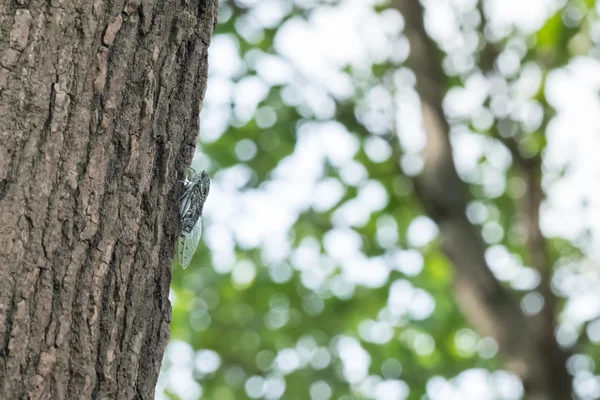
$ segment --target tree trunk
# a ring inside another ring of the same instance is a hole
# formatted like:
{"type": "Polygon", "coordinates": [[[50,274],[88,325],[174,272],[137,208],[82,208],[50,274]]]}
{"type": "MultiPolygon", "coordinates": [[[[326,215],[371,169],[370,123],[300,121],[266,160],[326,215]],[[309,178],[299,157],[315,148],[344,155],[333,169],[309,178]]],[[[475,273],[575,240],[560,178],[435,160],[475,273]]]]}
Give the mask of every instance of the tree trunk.
{"type": "Polygon", "coordinates": [[[191,162],[198,131],[198,116],[205,90],[207,74],[207,50],[216,20],[217,0],[158,1],[76,1],[0,0],[0,398],[9,399],[153,398],[164,349],[168,339],[171,310],[168,298],[174,245],[179,223],[176,203],[183,170],[191,162]]]}
{"type": "MultiPolygon", "coordinates": [[[[542,279],[538,289],[544,296],[544,309],[537,316],[529,317],[524,315],[514,294],[497,280],[488,266],[485,257],[485,245],[477,229],[466,218],[467,198],[467,187],[460,179],[455,168],[449,136],[450,128],[443,111],[442,103],[445,90],[444,77],[434,44],[426,34],[423,22],[423,10],[418,0],[397,0],[393,3],[406,19],[404,32],[409,41],[411,50],[407,63],[417,76],[416,89],[420,97],[423,120],[427,143],[424,153],[424,169],[414,184],[428,214],[439,225],[442,250],[454,266],[455,278],[454,284],[456,300],[466,318],[483,334],[493,337],[497,342],[507,368],[521,378],[527,400],[569,400],[572,396],[572,379],[566,367],[569,352],[560,348],[555,337],[555,301],[550,284],[551,264],[545,250],[545,241],[539,227],[539,209],[542,197],[541,179],[531,177],[541,175],[541,161],[527,163],[527,177],[526,204],[521,212],[528,218],[526,248],[533,267],[539,271],[542,279]]],[[[520,161],[517,155],[512,155],[517,166],[520,161]]]]}

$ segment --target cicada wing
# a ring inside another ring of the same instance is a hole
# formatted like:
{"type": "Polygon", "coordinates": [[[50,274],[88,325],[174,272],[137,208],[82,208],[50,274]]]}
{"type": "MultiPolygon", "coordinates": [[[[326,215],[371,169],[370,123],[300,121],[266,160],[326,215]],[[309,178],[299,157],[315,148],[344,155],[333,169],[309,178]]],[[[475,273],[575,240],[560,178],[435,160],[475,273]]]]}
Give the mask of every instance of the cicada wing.
{"type": "Polygon", "coordinates": [[[186,236],[180,236],[177,240],[177,256],[179,264],[185,269],[189,264],[190,260],[190,258],[186,256],[187,252],[186,251],[186,236]]]}
{"type": "Polygon", "coordinates": [[[192,199],[192,190],[187,188],[186,188],[180,199],[180,216],[184,216],[188,211],[190,207],[192,199]]]}
{"type": "Polygon", "coordinates": [[[201,237],[202,231],[202,216],[200,216],[197,222],[192,231],[187,237],[190,244],[192,248],[192,254],[194,253],[199,243],[201,237]]]}
{"type": "Polygon", "coordinates": [[[180,236],[178,240],[178,259],[180,264],[184,269],[188,266],[192,259],[200,240],[202,229],[202,217],[200,217],[190,233],[185,235],[180,236]]]}

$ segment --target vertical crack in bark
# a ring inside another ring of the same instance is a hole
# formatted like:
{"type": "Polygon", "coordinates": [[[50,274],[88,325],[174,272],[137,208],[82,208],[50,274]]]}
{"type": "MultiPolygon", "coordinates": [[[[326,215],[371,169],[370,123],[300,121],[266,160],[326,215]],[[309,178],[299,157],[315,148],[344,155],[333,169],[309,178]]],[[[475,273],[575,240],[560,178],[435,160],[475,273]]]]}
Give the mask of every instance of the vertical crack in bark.
{"type": "Polygon", "coordinates": [[[199,108],[206,88],[207,48],[216,19],[217,1],[159,2],[124,1],[110,2],[46,2],[33,0],[17,11],[11,6],[0,9],[0,32],[13,32],[8,36],[0,34],[0,114],[8,117],[0,119],[0,351],[0,392],[7,398],[153,398],[163,352],[168,338],[170,269],[176,232],[176,177],[190,161],[197,136],[199,108]]]}
{"type": "Polygon", "coordinates": [[[422,10],[418,0],[396,0],[395,5],[404,16],[405,24],[405,33],[409,40],[411,52],[407,62],[417,76],[416,89],[420,96],[427,143],[424,155],[425,163],[423,171],[416,181],[416,190],[428,213],[439,226],[443,251],[454,265],[456,298],[464,314],[481,333],[495,337],[508,368],[522,378],[528,399],[561,400],[571,397],[571,380],[565,365],[567,354],[561,350],[554,337],[554,298],[549,286],[550,268],[544,249],[544,240],[539,229],[539,207],[542,194],[538,176],[532,170],[526,175],[530,190],[527,197],[524,211],[528,216],[529,238],[527,242],[532,262],[544,276],[541,289],[549,305],[542,313],[543,333],[540,336],[536,323],[523,315],[518,303],[511,292],[500,284],[490,271],[485,259],[485,246],[477,230],[466,220],[465,211],[467,205],[465,184],[459,179],[454,165],[449,137],[449,127],[442,108],[444,90],[443,75],[434,44],[428,37],[424,29],[422,10]]]}

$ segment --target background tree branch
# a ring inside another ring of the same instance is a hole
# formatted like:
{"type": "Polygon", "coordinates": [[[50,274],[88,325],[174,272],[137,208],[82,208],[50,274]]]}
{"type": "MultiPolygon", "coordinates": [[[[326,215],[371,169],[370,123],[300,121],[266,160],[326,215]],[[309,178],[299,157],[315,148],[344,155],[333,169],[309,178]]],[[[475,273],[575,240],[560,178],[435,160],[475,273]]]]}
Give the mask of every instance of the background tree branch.
{"type": "Polygon", "coordinates": [[[449,137],[449,125],[443,112],[442,103],[446,88],[439,58],[434,43],[427,35],[423,23],[423,10],[417,0],[398,0],[394,3],[405,18],[405,34],[409,39],[411,51],[407,63],[417,77],[416,89],[420,96],[427,143],[424,153],[424,169],[415,182],[417,193],[429,215],[439,225],[442,249],[454,266],[456,298],[464,314],[481,333],[491,336],[497,341],[508,368],[514,372],[522,379],[528,399],[566,399],[571,397],[571,378],[566,369],[567,353],[560,348],[555,339],[555,297],[550,287],[551,267],[545,248],[545,241],[539,226],[539,209],[543,196],[541,185],[541,170],[539,157],[532,160],[521,157],[516,144],[509,138],[498,138],[510,149],[516,167],[525,181],[527,188],[526,193],[519,204],[519,209],[526,220],[527,234],[526,244],[529,260],[542,276],[539,288],[545,300],[543,311],[532,318],[526,317],[521,310],[515,294],[501,284],[493,275],[485,260],[485,245],[478,231],[467,219],[465,213],[467,203],[466,186],[459,178],[454,165],[449,137]]]}

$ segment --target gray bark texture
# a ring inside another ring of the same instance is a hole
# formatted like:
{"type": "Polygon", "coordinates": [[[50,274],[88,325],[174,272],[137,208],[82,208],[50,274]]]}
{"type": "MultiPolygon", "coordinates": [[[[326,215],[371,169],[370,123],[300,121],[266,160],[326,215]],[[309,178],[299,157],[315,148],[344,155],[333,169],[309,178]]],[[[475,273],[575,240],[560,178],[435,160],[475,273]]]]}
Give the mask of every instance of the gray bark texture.
{"type": "Polygon", "coordinates": [[[184,169],[192,159],[198,132],[198,116],[207,83],[207,51],[216,21],[217,0],[136,0],[122,1],[0,0],[0,399],[152,399],[163,353],[168,339],[171,310],[168,298],[173,255],[178,226],[177,200],[184,169]]]}

